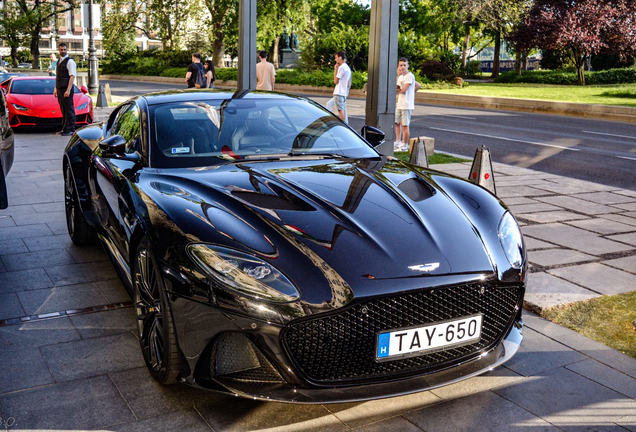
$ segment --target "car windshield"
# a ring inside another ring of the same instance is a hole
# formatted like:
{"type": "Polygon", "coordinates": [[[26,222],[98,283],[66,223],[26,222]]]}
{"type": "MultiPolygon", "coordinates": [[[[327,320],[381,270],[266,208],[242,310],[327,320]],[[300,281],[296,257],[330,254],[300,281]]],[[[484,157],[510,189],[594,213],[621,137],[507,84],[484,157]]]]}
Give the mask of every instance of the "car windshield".
{"type": "MultiPolygon", "coordinates": [[[[11,86],[10,93],[17,94],[40,95],[53,95],[55,87],[56,80],[54,79],[44,79],[22,80],[14,80],[11,86]]],[[[74,92],[78,94],[79,89],[74,85],[74,92]]]]}
{"type": "Polygon", "coordinates": [[[152,110],[154,143],[154,150],[151,155],[154,167],[190,167],[216,164],[226,160],[248,160],[311,155],[333,155],[358,158],[379,156],[368,144],[332,114],[308,101],[272,99],[229,99],[200,102],[182,102],[155,106],[152,110]]]}

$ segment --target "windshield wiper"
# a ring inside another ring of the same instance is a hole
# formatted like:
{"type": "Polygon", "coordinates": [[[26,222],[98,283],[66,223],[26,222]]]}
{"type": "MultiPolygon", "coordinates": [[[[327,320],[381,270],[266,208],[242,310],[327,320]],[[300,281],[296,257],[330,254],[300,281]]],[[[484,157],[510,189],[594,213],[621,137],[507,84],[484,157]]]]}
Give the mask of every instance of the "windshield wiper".
{"type": "Polygon", "coordinates": [[[325,153],[315,152],[296,152],[292,151],[287,155],[292,157],[295,156],[319,156],[337,158],[345,157],[345,156],[341,154],[331,153],[323,152],[325,153]]]}

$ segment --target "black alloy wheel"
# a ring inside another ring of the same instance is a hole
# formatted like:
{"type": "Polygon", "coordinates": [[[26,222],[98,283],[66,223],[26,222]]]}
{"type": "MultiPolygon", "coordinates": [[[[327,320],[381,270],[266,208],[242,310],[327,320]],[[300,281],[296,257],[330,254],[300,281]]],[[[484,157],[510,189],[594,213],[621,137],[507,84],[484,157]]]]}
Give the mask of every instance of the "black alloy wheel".
{"type": "Polygon", "coordinates": [[[78,246],[84,246],[92,244],[95,238],[95,230],[86,220],[79,204],[79,200],[75,191],[73,175],[70,166],[67,165],[65,170],[64,179],[65,208],[67,227],[69,235],[74,244],[78,246]]]}
{"type": "Polygon", "coordinates": [[[155,379],[163,384],[175,384],[179,371],[179,362],[173,324],[160,270],[156,259],[147,239],[143,238],[138,246],[133,264],[134,304],[138,325],[138,331],[142,353],[147,366],[151,374],[155,379]]]}

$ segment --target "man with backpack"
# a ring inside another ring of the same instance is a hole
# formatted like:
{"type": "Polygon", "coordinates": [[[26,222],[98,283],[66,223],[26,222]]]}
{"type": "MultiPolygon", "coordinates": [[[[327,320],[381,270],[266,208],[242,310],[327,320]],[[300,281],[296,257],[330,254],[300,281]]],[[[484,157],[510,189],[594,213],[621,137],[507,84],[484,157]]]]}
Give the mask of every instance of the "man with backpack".
{"type": "Polygon", "coordinates": [[[192,63],[188,67],[188,69],[185,78],[188,88],[207,88],[207,81],[205,69],[201,63],[201,55],[198,53],[194,53],[192,56],[192,63]]]}

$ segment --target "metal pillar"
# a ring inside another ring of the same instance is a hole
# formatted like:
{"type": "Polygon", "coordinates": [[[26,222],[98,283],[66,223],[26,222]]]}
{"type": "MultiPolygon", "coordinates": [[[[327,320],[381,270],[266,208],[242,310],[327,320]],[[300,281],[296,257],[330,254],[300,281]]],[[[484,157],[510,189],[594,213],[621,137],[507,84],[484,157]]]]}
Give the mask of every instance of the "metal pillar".
{"type": "Polygon", "coordinates": [[[369,39],[369,61],[366,106],[366,124],[381,129],[385,134],[386,143],[376,148],[383,154],[392,156],[395,137],[395,129],[394,124],[395,120],[398,41],[399,9],[399,0],[372,0],[371,11],[371,21],[369,39]]]}
{"type": "Polygon", "coordinates": [[[256,90],[256,17],[257,5],[256,0],[239,0],[239,27],[238,50],[238,68],[237,91],[252,90],[256,90]]]}
{"type": "Polygon", "coordinates": [[[98,67],[98,61],[96,55],[96,50],[94,38],[93,19],[93,0],[89,0],[89,5],[88,17],[89,45],[88,80],[88,88],[89,94],[97,94],[99,90],[98,67]]]}

